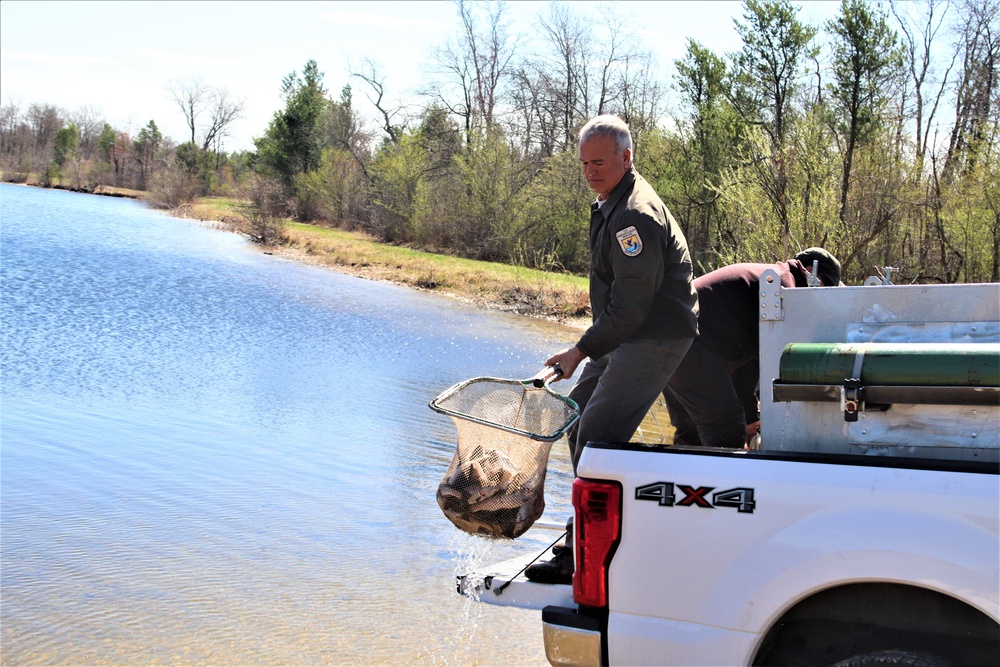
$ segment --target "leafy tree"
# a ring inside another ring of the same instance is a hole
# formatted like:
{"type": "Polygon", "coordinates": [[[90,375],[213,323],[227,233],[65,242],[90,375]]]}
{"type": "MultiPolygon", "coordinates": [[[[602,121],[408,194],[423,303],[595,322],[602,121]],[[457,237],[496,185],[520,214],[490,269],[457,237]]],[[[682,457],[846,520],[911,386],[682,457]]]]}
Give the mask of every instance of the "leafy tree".
{"type": "Polygon", "coordinates": [[[212,191],[215,181],[214,159],[211,153],[204,151],[195,144],[188,142],[177,147],[174,157],[175,165],[181,169],[191,182],[197,184],[197,194],[205,195],[212,191]]]}
{"type": "Polygon", "coordinates": [[[902,63],[900,53],[896,47],[897,37],[886,21],[886,15],[872,8],[863,0],[842,0],[840,15],[828,23],[827,27],[834,34],[833,59],[834,80],[830,87],[834,102],[841,115],[839,121],[845,140],[843,151],[843,172],[841,189],[840,220],[846,225],[853,160],[859,143],[870,141],[879,127],[888,96],[889,84],[898,73],[902,63]]]}
{"type": "MultiPolygon", "coordinates": [[[[678,124],[682,140],[678,157],[687,164],[674,164],[674,171],[681,181],[675,191],[679,200],[673,210],[683,211],[687,220],[685,232],[697,255],[718,251],[718,234],[719,212],[717,203],[724,172],[734,164],[742,141],[744,124],[729,100],[729,77],[725,60],[693,39],[689,40],[687,52],[684,58],[675,62],[678,74],[675,84],[691,114],[689,118],[680,120],[678,124]]],[[[636,160],[642,162],[642,153],[637,153],[636,160]]]]}
{"type": "Polygon", "coordinates": [[[149,180],[154,170],[154,163],[163,140],[163,136],[152,119],[148,124],[140,130],[133,144],[133,157],[139,166],[139,189],[147,190],[149,180]]]}
{"type": "Polygon", "coordinates": [[[529,182],[533,171],[503,134],[496,130],[474,135],[474,141],[454,161],[456,176],[463,187],[465,196],[459,200],[452,216],[462,254],[470,258],[493,261],[509,261],[512,255],[514,236],[517,226],[517,216],[523,196],[523,189],[529,182]]]}
{"type": "Polygon", "coordinates": [[[733,55],[733,76],[732,101],[744,120],[761,127],[769,138],[768,144],[748,143],[749,147],[760,146],[761,151],[753,151],[747,156],[754,168],[750,176],[757,180],[778,219],[784,236],[790,232],[787,192],[787,163],[786,140],[792,109],[792,98],[799,86],[802,65],[809,52],[809,45],[816,33],[815,29],[804,25],[797,19],[797,11],[788,0],[746,0],[743,23],[735,21],[736,29],[744,43],[742,50],[733,55]]]}
{"type": "Polygon", "coordinates": [[[828,124],[826,110],[821,104],[807,110],[791,127],[787,136],[789,158],[786,164],[788,179],[788,208],[790,225],[789,238],[785,239],[795,244],[790,248],[782,244],[782,256],[789,256],[788,251],[817,246],[827,247],[836,253],[839,249],[836,244],[838,229],[840,172],[837,166],[839,153],[835,134],[828,124]]]}
{"type": "Polygon", "coordinates": [[[281,242],[285,236],[285,224],[282,217],[284,212],[282,184],[274,178],[259,174],[251,174],[242,188],[241,201],[237,208],[241,220],[238,224],[239,230],[254,242],[269,245],[281,242]]]}
{"type": "Polygon", "coordinates": [[[373,214],[367,230],[389,242],[412,242],[420,233],[416,228],[420,223],[417,209],[419,196],[426,186],[423,179],[430,168],[430,159],[417,134],[406,132],[399,136],[396,143],[386,142],[377,153],[370,168],[373,214]]]}
{"type": "Polygon", "coordinates": [[[70,125],[59,130],[55,137],[53,160],[54,164],[60,168],[64,166],[66,162],[75,158],[79,150],[80,138],[78,127],[74,124],[70,125]]]}
{"type": "Polygon", "coordinates": [[[286,76],[282,83],[281,92],[286,104],[284,109],[275,113],[263,137],[254,140],[258,163],[262,169],[278,177],[290,188],[296,175],[316,169],[319,165],[324,145],[323,136],[323,119],[329,103],[323,84],[323,76],[315,60],[308,60],[304,67],[301,77],[294,71],[286,76]]]}
{"type": "Polygon", "coordinates": [[[98,139],[98,148],[100,156],[113,171],[115,187],[121,187],[126,174],[127,163],[131,150],[131,141],[127,133],[117,131],[106,122],[98,139]]]}
{"type": "Polygon", "coordinates": [[[458,245],[456,238],[457,231],[453,224],[455,199],[461,196],[462,187],[455,173],[455,159],[463,150],[462,130],[442,107],[432,106],[426,110],[416,131],[408,131],[399,136],[396,143],[384,143],[374,161],[370,189],[373,205],[370,231],[380,236],[390,235],[399,240],[405,240],[440,249],[451,249],[458,245]]]}
{"type": "Polygon", "coordinates": [[[744,4],[744,22],[734,21],[737,31],[744,43],[743,49],[733,55],[734,71],[733,99],[742,116],[750,122],[761,123],[775,147],[783,146],[794,94],[799,86],[802,65],[809,52],[809,45],[816,33],[816,29],[805,25],[798,20],[797,11],[788,0],[747,0],[744,4]]]}
{"type": "Polygon", "coordinates": [[[365,200],[367,182],[361,174],[354,156],[346,148],[328,147],[323,150],[319,166],[314,170],[296,175],[294,180],[295,200],[295,216],[302,220],[325,221],[353,226],[360,226],[365,200]]]}
{"type": "Polygon", "coordinates": [[[420,143],[428,153],[430,160],[430,169],[428,173],[431,178],[446,168],[454,157],[462,151],[462,141],[461,130],[453,120],[449,118],[446,110],[439,106],[433,105],[425,110],[417,131],[420,143]]]}
{"type": "MultiPolygon", "coordinates": [[[[45,173],[45,184],[49,185],[63,177],[63,168],[69,162],[76,162],[79,150],[79,131],[76,125],[72,124],[67,127],[62,128],[55,134],[53,152],[53,159],[45,173]]],[[[75,170],[78,178],[78,170],[75,170]]]]}
{"type": "Polygon", "coordinates": [[[350,85],[345,85],[342,89],[339,101],[328,100],[328,104],[322,120],[325,130],[325,136],[322,141],[323,145],[345,152],[354,158],[357,167],[364,173],[368,159],[370,135],[361,129],[361,122],[353,106],[353,93],[350,85]]]}
{"type": "Polygon", "coordinates": [[[565,151],[556,154],[546,160],[544,166],[525,189],[523,214],[518,221],[519,227],[514,236],[514,259],[520,264],[534,268],[581,273],[589,269],[589,205],[593,200],[593,196],[583,177],[577,151],[565,151]]]}
{"type": "Polygon", "coordinates": [[[590,19],[568,3],[553,3],[537,22],[539,36],[529,53],[509,30],[503,2],[456,2],[461,30],[435,57],[438,75],[427,92],[432,102],[420,110],[389,101],[385,80],[370,61],[349,75],[360,79],[378,119],[368,132],[355,108],[357,94],[349,85],[330,96],[315,60],[282,79],[282,104],[250,153],[227,156],[221,150],[222,127],[213,118],[212,96],[204,84],[176,87],[192,139],[177,147],[151,122],[133,138],[105,124],[98,134],[94,112],[67,115],[54,107],[5,105],[0,112],[0,168],[21,178],[73,164],[87,171],[88,150],[114,177],[115,185],[149,187],[152,201],[176,207],[200,193],[221,192],[241,178],[253,202],[246,228],[252,238],[281,240],[280,219],[287,215],[369,231],[379,238],[465,256],[582,273],[588,269],[587,204],[592,196],[580,174],[575,136],[581,123],[595,112],[616,113],[632,126],[637,167],[663,197],[685,232],[699,273],[730,262],[783,260],[802,247],[822,245],[837,253],[851,282],[860,282],[874,264],[897,266],[897,279],[945,282],[1000,279],[997,62],[999,0],[956,0],[943,11],[931,0],[918,16],[912,8],[896,13],[905,49],[899,51],[885,14],[868,0],[843,0],[838,18],[816,29],[803,24],[791,0],[746,0],[735,28],[743,47],[724,58],[691,39],[673,81],[680,102],[672,118],[663,118],[656,65],[620,13],[590,19]],[[956,117],[951,133],[939,139],[935,117],[953,91],[956,117]],[[959,38],[953,76],[947,59],[932,41],[947,30],[959,38]],[[820,33],[833,52],[824,60],[812,43],[820,33]],[[76,153],[68,124],[79,127],[76,153]]]}

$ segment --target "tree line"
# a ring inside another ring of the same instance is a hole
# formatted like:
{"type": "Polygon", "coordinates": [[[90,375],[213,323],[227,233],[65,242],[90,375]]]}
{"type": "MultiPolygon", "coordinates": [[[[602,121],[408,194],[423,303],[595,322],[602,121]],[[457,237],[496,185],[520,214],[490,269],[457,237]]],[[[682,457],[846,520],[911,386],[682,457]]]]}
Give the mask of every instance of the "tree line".
{"type": "Polygon", "coordinates": [[[153,119],[139,129],[112,127],[92,105],[70,112],[45,103],[33,103],[25,107],[12,102],[0,106],[0,166],[5,182],[36,182],[44,186],[64,187],[84,191],[94,191],[100,186],[145,191],[153,205],[174,208],[203,195],[235,193],[247,170],[247,153],[229,154],[223,150],[223,142],[233,122],[242,116],[244,103],[231,97],[226,89],[211,86],[197,78],[184,82],[170,82],[168,89],[191,131],[190,140],[179,144],[162,133],[153,119]]]}
{"type": "Polygon", "coordinates": [[[178,146],[160,134],[153,121],[133,134],[113,129],[86,109],[71,115],[39,104],[22,111],[7,105],[0,114],[0,166],[6,176],[31,172],[80,183],[106,182],[149,190],[167,206],[210,191],[243,196],[253,237],[269,242],[280,239],[282,217],[364,230],[380,239],[480,259],[576,273],[589,270],[588,211],[592,196],[581,174],[576,147],[578,128],[596,113],[616,113],[632,127],[637,168],[656,189],[684,229],[699,274],[732,262],[784,260],[806,246],[824,246],[841,258],[847,282],[857,284],[878,267],[892,267],[897,282],[1000,282],[1000,84],[1000,0],[954,0],[882,6],[863,0],[843,0],[835,17],[821,25],[808,25],[790,0],[746,0],[734,27],[743,46],[733,53],[717,53],[691,38],[671,80],[659,79],[652,54],[613,8],[593,17],[570,3],[552,2],[539,16],[530,39],[512,32],[506,3],[456,1],[461,29],[433,51],[416,106],[396,104],[376,63],[366,60],[351,70],[337,93],[328,90],[318,63],[312,59],[280,82],[284,107],[276,111],[251,151],[228,155],[220,141],[243,108],[224,91],[194,81],[171,88],[191,131],[190,140],[178,146]],[[359,102],[375,110],[377,130],[361,120],[359,102]]]}

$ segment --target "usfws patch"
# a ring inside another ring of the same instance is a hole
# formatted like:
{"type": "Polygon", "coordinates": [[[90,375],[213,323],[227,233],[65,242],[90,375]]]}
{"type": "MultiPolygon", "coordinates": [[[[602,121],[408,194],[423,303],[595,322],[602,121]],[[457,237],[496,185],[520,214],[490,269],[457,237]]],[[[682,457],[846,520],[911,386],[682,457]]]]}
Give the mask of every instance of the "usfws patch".
{"type": "Polygon", "coordinates": [[[635,226],[630,226],[616,233],[616,237],[624,253],[628,256],[636,256],[641,253],[643,246],[642,241],[635,226]]]}

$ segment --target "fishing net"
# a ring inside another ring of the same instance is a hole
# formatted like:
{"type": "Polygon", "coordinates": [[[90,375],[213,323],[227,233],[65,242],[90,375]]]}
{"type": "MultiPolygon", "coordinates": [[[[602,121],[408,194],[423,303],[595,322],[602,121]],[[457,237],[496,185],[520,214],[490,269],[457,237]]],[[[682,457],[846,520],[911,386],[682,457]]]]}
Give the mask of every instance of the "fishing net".
{"type": "Polygon", "coordinates": [[[452,418],[458,429],[457,449],[437,492],[437,500],[445,515],[460,529],[471,534],[497,538],[516,538],[527,530],[544,512],[544,484],[551,445],[569,429],[580,415],[576,403],[550,390],[547,383],[559,375],[547,379],[512,380],[493,378],[476,378],[462,382],[446,390],[430,403],[431,408],[452,418]]]}

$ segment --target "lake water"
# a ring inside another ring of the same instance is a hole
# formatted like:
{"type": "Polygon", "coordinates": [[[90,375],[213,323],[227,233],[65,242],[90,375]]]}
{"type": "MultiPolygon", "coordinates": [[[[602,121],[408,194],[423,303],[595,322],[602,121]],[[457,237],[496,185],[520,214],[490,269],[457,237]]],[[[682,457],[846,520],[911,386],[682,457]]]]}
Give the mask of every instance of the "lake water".
{"type": "MultiPolygon", "coordinates": [[[[0,567],[3,664],[545,665],[539,613],[469,603],[454,592],[454,574],[472,561],[496,561],[529,549],[540,551],[559,534],[536,528],[512,543],[473,538],[453,528],[438,508],[434,494],[455,449],[455,426],[426,403],[450,384],[473,376],[527,377],[550,353],[573,341],[573,332],[558,326],[479,310],[444,297],[356,278],[270,256],[239,237],[117,199],[6,185],[0,187],[0,325],[2,332],[0,392],[0,567]]],[[[548,521],[565,520],[571,476],[564,442],[554,444],[546,493],[548,521]]]]}

